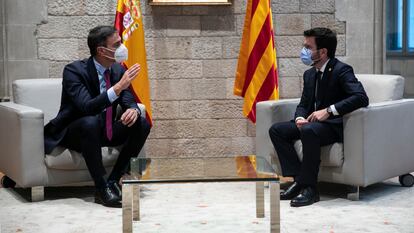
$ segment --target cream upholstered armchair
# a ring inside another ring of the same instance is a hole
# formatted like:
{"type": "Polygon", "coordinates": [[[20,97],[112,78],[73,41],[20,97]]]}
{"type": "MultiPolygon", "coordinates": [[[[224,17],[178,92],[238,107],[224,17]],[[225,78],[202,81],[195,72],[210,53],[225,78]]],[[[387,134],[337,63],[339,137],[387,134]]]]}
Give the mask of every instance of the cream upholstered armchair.
{"type": "MultiPolygon", "coordinates": [[[[344,116],[344,142],[321,147],[321,166],[318,180],[322,181],[350,185],[356,190],[348,195],[348,199],[359,200],[359,187],[364,187],[393,177],[400,176],[400,183],[404,186],[412,186],[414,182],[413,176],[408,173],[414,172],[414,125],[412,119],[414,115],[414,99],[403,99],[404,83],[404,77],[391,75],[356,75],[363,85],[370,100],[370,105],[366,108],[359,109],[344,116]]],[[[265,101],[257,104],[256,147],[257,155],[265,158],[274,165],[276,170],[281,173],[279,161],[270,139],[268,131],[272,124],[293,119],[299,99],[285,99],[276,101],[265,101]]],[[[302,144],[298,139],[294,145],[300,159],[302,158],[302,144]]]]}
{"type": "MultiPolygon", "coordinates": [[[[15,181],[18,186],[25,188],[31,188],[32,192],[32,201],[44,200],[44,186],[60,186],[77,184],[92,181],[81,153],[61,147],[57,147],[50,155],[44,153],[44,145],[43,126],[56,115],[59,110],[62,86],[62,79],[30,79],[26,80],[15,80],[12,86],[12,102],[6,102],[0,103],[0,147],[2,150],[0,154],[0,169],[7,177],[4,179],[9,182],[15,181]]],[[[103,160],[104,165],[109,172],[114,164],[119,153],[119,147],[117,148],[102,148],[103,160]]],[[[145,157],[144,148],[138,156],[145,157]]],[[[139,106],[144,113],[145,110],[144,106],[139,104],[139,106]]]]}

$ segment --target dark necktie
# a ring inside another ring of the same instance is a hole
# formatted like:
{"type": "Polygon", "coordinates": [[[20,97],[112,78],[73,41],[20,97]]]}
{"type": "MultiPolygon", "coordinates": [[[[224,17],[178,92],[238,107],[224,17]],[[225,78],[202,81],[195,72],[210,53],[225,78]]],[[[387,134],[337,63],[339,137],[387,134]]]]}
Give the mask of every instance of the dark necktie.
{"type": "MultiPolygon", "coordinates": [[[[109,141],[111,141],[112,137],[112,105],[110,105],[110,106],[106,108],[106,135],[109,141]]],[[[106,86],[106,90],[110,89],[111,88],[110,77],[110,71],[108,70],[106,70],[104,74],[106,86]]]]}
{"type": "Polygon", "coordinates": [[[320,98],[322,89],[321,91],[321,87],[322,79],[323,72],[319,71],[317,71],[316,75],[315,96],[315,110],[319,110],[318,109],[320,105],[322,100],[320,98]]]}

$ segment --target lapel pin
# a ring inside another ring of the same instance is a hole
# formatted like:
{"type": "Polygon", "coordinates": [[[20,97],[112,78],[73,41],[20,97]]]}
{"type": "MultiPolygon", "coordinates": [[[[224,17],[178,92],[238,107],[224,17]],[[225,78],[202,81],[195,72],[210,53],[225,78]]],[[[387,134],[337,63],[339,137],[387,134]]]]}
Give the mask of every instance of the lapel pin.
{"type": "Polygon", "coordinates": [[[329,68],[328,72],[329,70],[329,72],[332,71],[332,68],[329,68]]]}

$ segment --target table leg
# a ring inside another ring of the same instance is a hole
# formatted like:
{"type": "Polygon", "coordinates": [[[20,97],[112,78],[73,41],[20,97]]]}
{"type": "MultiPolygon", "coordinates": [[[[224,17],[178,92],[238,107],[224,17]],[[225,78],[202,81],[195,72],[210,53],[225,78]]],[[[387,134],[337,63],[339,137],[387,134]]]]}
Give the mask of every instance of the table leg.
{"type": "Polygon", "coordinates": [[[280,233],[280,186],[279,182],[272,182],[274,181],[270,182],[270,232],[273,233],[280,233]]]}
{"type": "Polygon", "coordinates": [[[264,182],[256,182],[256,217],[259,218],[263,218],[265,217],[264,208],[264,182]]]}
{"type": "Polygon", "coordinates": [[[133,224],[132,211],[133,185],[127,184],[123,184],[122,191],[123,191],[122,196],[122,219],[123,233],[132,233],[133,231],[133,224]]]}
{"type": "Polygon", "coordinates": [[[135,185],[134,183],[133,188],[133,194],[132,198],[133,202],[132,204],[133,220],[136,221],[140,221],[140,189],[139,185],[135,185]]]}

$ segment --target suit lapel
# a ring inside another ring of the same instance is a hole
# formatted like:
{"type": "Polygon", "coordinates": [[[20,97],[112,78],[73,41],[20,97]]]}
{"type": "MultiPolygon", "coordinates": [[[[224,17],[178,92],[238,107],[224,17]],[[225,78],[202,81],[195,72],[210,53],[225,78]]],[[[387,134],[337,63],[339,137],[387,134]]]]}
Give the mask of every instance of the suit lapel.
{"type": "Polygon", "coordinates": [[[119,76],[119,70],[114,66],[112,66],[111,69],[111,74],[110,78],[111,86],[112,86],[119,80],[117,80],[119,76]]]}
{"type": "Polygon", "coordinates": [[[314,67],[310,75],[311,94],[310,92],[311,100],[312,100],[311,103],[312,104],[311,108],[314,109],[314,107],[316,99],[316,70],[314,67]]]}
{"type": "Polygon", "coordinates": [[[88,80],[87,80],[90,85],[94,96],[96,96],[100,94],[99,84],[99,80],[97,71],[92,57],[90,57],[87,63],[88,80]]]}

